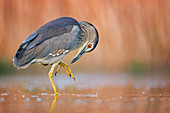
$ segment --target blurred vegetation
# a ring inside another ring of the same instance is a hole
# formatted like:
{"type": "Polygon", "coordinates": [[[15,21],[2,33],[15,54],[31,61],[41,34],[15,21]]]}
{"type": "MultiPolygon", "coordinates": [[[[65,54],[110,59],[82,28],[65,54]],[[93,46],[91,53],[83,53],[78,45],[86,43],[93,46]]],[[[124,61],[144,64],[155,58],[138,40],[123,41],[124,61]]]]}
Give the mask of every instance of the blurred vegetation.
{"type": "MultiPolygon", "coordinates": [[[[90,70],[88,71],[101,70],[109,70],[113,71],[118,69],[123,70],[128,68],[131,72],[138,73],[142,73],[148,70],[147,68],[159,69],[160,68],[169,68],[170,64],[170,21],[170,10],[170,1],[168,0],[100,0],[76,0],[72,1],[68,0],[35,0],[0,0],[0,45],[0,57],[7,58],[10,62],[13,57],[16,51],[19,46],[26,38],[30,34],[36,29],[47,22],[53,19],[63,16],[70,16],[78,20],[83,20],[88,21],[94,25],[98,29],[100,38],[98,47],[90,54],[85,54],[80,60],[76,62],[76,65],[71,65],[73,69],[77,69],[83,71],[90,70]],[[142,62],[135,61],[140,58],[142,62]]],[[[69,53],[69,57],[65,58],[66,63],[71,61],[76,53],[74,52],[70,54],[69,53]]],[[[5,63],[1,63],[2,71],[3,73],[5,69],[11,68],[11,62],[9,67],[5,63]]],[[[39,65],[33,65],[33,68],[28,68],[28,70],[41,70],[34,68],[37,66],[39,69],[39,65]]],[[[41,66],[42,70],[46,69],[41,66]]],[[[22,72],[26,72],[25,70],[22,72]]]]}
{"type": "Polygon", "coordinates": [[[134,75],[135,75],[139,76],[144,75],[149,71],[148,68],[147,64],[141,61],[135,60],[137,61],[133,61],[129,67],[128,69],[130,69],[128,71],[132,73],[134,75]]]}
{"type": "Polygon", "coordinates": [[[13,65],[9,62],[10,61],[6,59],[6,60],[1,58],[0,61],[0,76],[3,75],[10,74],[14,73],[14,69],[13,65]]]}

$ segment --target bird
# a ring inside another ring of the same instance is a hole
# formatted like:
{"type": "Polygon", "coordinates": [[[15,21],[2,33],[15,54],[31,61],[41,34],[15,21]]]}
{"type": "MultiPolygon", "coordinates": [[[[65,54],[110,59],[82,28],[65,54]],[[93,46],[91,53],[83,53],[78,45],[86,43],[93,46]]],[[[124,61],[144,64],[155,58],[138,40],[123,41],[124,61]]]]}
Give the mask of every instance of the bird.
{"type": "Polygon", "coordinates": [[[62,67],[64,68],[68,76],[72,77],[75,81],[75,77],[73,75],[71,70],[67,64],[62,61],[63,58],[70,52],[74,50],[78,49],[78,51],[76,55],[72,61],[71,60],[71,64],[77,61],[83,54],[88,53],[94,50],[96,47],[99,41],[99,35],[97,30],[94,26],[94,25],[86,21],[78,21],[75,19],[71,17],[60,17],[58,18],[53,20],[43,25],[31,33],[22,43],[18,48],[14,56],[13,61],[13,65],[19,69],[23,69],[28,67],[30,64],[39,63],[45,66],[47,65],[51,65],[51,68],[48,74],[53,89],[55,94],[58,95],[58,92],[54,83],[53,78],[54,71],[57,66],[58,66],[56,73],[58,73],[62,67]]]}

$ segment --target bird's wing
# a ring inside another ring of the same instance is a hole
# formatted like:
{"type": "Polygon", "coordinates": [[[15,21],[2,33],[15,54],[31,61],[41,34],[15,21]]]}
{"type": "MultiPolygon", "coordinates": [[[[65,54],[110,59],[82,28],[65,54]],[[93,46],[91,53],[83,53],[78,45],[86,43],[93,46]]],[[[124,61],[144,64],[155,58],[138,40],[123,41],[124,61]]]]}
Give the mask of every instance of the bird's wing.
{"type": "Polygon", "coordinates": [[[18,67],[20,67],[29,63],[34,59],[39,58],[43,58],[50,54],[57,54],[61,51],[65,52],[71,49],[69,48],[74,44],[74,40],[78,37],[80,31],[80,27],[78,22],[74,19],[69,17],[63,17],[52,21],[51,21],[44,25],[39,28],[35,31],[21,44],[16,53],[14,57],[14,65],[18,67]]]}

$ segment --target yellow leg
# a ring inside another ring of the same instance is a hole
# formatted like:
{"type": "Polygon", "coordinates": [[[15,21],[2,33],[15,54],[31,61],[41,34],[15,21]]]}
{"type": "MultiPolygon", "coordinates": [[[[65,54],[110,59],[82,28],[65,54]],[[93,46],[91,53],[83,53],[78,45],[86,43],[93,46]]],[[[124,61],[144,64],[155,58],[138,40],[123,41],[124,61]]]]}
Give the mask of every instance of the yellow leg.
{"type": "Polygon", "coordinates": [[[68,76],[71,77],[66,67],[64,65],[63,67],[65,70],[68,76]]]}
{"type": "Polygon", "coordinates": [[[63,66],[67,74],[67,75],[71,77],[65,66],[62,65],[60,61],[59,66],[55,74],[55,75],[58,74],[62,66],[63,66]]]}
{"type": "Polygon", "coordinates": [[[56,73],[58,73],[60,70],[62,66],[63,65],[59,65],[59,66],[56,73]]]}
{"type": "Polygon", "coordinates": [[[71,77],[75,80],[75,77],[73,75],[71,70],[67,64],[66,66],[70,73],[71,77]]]}
{"type": "Polygon", "coordinates": [[[61,62],[60,61],[59,66],[56,73],[58,73],[60,70],[62,66],[63,66],[63,67],[65,70],[68,76],[70,76],[75,80],[74,76],[73,75],[71,70],[68,65],[63,62],[61,62]]]}
{"type": "Polygon", "coordinates": [[[53,64],[49,72],[49,78],[53,88],[55,94],[58,95],[58,92],[55,86],[53,79],[53,74],[54,70],[58,63],[54,63],[56,64],[53,64]]]}

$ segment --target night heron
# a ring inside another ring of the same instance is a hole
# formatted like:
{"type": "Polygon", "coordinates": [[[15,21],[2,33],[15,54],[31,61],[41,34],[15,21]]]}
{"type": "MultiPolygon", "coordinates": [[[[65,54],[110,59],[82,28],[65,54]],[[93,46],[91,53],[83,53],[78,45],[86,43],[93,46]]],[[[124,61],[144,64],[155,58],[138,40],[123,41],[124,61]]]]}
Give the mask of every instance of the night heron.
{"type": "Polygon", "coordinates": [[[84,21],[78,21],[70,17],[62,17],[57,19],[56,19],[49,22],[42,26],[36,30],[26,38],[23,42],[19,47],[15,55],[13,60],[14,64],[17,68],[22,68],[22,69],[27,67],[31,64],[36,63],[40,63],[44,65],[52,65],[52,66],[49,72],[49,78],[53,87],[55,94],[59,94],[58,93],[53,80],[53,73],[56,66],[59,65],[59,66],[56,73],[57,73],[61,70],[62,65],[65,70],[68,76],[70,76],[74,79],[75,79],[68,65],[61,61],[64,57],[66,55],[71,51],[76,50],[74,49],[79,49],[78,53],[72,61],[71,63],[73,63],[77,61],[84,53],[87,53],[93,51],[97,45],[99,40],[99,36],[97,30],[91,23],[84,21]]]}

